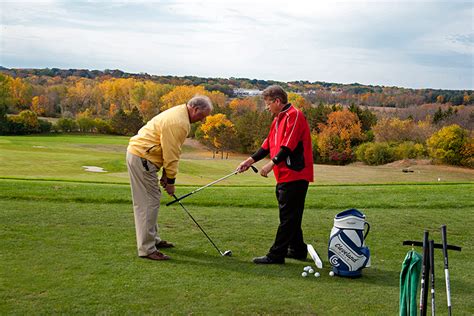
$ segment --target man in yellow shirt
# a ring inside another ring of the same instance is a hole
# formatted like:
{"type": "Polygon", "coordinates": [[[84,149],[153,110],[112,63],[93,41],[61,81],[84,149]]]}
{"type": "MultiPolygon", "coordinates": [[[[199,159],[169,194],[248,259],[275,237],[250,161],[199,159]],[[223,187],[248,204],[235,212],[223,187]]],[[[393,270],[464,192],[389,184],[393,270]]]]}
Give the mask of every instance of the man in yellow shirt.
{"type": "Polygon", "coordinates": [[[175,179],[178,172],[178,166],[182,145],[190,131],[192,123],[204,120],[211,112],[213,108],[212,103],[208,97],[197,95],[184,104],[173,107],[157,115],[138,131],[138,134],[130,139],[126,157],[131,186],[138,253],[139,257],[155,260],[167,260],[171,258],[156,249],[161,248],[167,248],[175,246],[159,238],[157,220],[161,197],[161,193],[158,183],[158,170],[163,169],[160,184],[171,197],[175,191],[175,179]]]}

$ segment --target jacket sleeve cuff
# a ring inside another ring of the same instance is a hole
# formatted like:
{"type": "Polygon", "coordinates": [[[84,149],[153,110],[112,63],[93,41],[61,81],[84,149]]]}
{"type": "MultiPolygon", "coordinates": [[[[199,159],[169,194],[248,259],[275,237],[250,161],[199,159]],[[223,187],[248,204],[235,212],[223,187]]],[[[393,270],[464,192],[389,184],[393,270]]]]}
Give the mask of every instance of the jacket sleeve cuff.
{"type": "Polygon", "coordinates": [[[269,150],[266,150],[262,148],[258,148],[260,149],[252,155],[251,158],[256,162],[266,157],[270,152],[269,150]]]}
{"type": "Polygon", "coordinates": [[[272,161],[276,164],[280,163],[282,161],[286,160],[286,159],[289,155],[291,152],[289,148],[284,146],[282,146],[279,152],[276,156],[272,158],[272,161]]]}

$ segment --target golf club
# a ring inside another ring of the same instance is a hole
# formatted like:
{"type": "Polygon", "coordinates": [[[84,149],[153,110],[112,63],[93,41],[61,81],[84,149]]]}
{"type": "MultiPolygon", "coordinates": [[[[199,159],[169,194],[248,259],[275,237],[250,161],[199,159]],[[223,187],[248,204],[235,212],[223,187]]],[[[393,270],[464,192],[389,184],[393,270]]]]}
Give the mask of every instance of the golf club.
{"type": "Polygon", "coordinates": [[[431,312],[432,316],[435,316],[435,281],[434,260],[434,240],[430,240],[429,243],[429,248],[430,264],[430,268],[431,288],[431,312]]]}
{"type": "Polygon", "coordinates": [[[446,225],[443,225],[441,228],[442,242],[443,246],[444,262],[445,279],[446,285],[447,301],[448,311],[448,315],[451,316],[452,311],[451,302],[450,278],[449,274],[448,263],[448,251],[447,238],[447,234],[446,225]]]}
{"type": "Polygon", "coordinates": [[[200,229],[211,243],[216,249],[220,254],[222,256],[232,256],[232,252],[231,250],[227,250],[224,252],[220,251],[219,249],[208,235],[204,230],[193,217],[190,213],[184,206],[178,198],[173,194],[173,196],[178,203],[180,204],[183,209],[194,222],[200,229]]]}
{"type": "MultiPolygon", "coordinates": [[[[219,182],[240,172],[236,171],[235,171],[231,173],[206,185],[197,189],[178,198],[175,197],[175,200],[172,201],[167,203],[166,206],[169,206],[189,196],[202,190],[219,182]]],[[[258,169],[256,167],[252,166],[250,166],[255,173],[259,172],[258,171],[258,169]]]]}
{"type": "Polygon", "coordinates": [[[423,248],[422,271],[421,281],[420,300],[420,306],[419,304],[420,312],[420,316],[426,316],[427,295],[429,279],[429,246],[428,242],[429,232],[425,230],[423,240],[423,248]]]}

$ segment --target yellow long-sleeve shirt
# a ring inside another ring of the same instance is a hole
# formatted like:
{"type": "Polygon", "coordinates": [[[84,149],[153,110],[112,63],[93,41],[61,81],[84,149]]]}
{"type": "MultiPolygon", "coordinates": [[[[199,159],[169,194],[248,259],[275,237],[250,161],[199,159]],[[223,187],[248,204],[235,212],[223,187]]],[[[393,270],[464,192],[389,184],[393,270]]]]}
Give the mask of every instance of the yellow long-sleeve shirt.
{"type": "Polygon", "coordinates": [[[173,179],[177,176],[179,159],[181,152],[181,147],[190,131],[191,127],[187,107],[185,103],[171,108],[159,114],[153,118],[144,126],[139,130],[137,134],[130,139],[127,151],[137,156],[147,159],[159,168],[163,167],[168,178],[173,179]]]}

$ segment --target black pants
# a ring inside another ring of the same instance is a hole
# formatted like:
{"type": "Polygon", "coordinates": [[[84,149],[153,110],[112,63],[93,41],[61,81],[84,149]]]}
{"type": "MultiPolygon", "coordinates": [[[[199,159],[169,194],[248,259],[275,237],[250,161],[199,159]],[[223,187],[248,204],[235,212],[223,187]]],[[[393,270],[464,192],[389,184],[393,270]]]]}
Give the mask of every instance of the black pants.
{"type": "Polygon", "coordinates": [[[267,256],[273,259],[280,259],[285,257],[288,251],[298,256],[305,256],[307,253],[307,247],[303,239],[303,233],[301,227],[305,201],[308,188],[309,182],[304,180],[289,182],[277,184],[276,189],[276,196],[278,201],[280,222],[273,246],[271,247],[267,256]]]}

